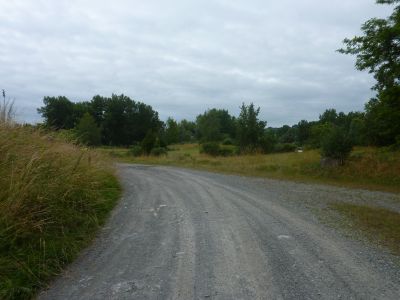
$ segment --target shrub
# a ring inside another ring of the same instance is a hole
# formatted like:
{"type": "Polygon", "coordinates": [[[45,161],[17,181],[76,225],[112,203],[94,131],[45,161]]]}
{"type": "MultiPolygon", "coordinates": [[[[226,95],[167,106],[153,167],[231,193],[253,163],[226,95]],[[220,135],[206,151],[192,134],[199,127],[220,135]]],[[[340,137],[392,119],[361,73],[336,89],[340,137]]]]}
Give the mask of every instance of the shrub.
{"type": "Polygon", "coordinates": [[[142,147],[138,145],[133,145],[135,146],[131,146],[129,150],[129,153],[134,156],[137,157],[137,156],[141,156],[143,153],[142,147]]]}
{"type": "Polygon", "coordinates": [[[233,142],[231,138],[228,137],[226,138],[222,141],[222,145],[233,145],[233,142]]]}
{"type": "Polygon", "coordinates": [[[287,152],[294,152],[297,148],[297,146],[295,144],[291,143],[279,143],[275,145],[274,150],[276,152],[282,153],[287,152]]]}
{"type": "Polygon", "coordinates": [[[260,147],[262,152],[265,153],[269,153],[274,152],[276,144],[276,138],[273,134],[268,132],[269,133],[264,134],[264,135],[260,140],[260,147]]]}
{"type": "Polygon", "coordinates": [[[206,142],[208,143],[204,143],[201,145],[200,152],[203,153],[208,154],[212,156],[218,156],[220,152],[221,148],[219,144],[216,142],[206,142]]]}
{"type": "Polygon", "coordinates": [[[220,148],[220,149],[218,153],[219,156],[233,156],[235,153],[237,148],[232,146],[223,146],[221,147],[220,148]]]}
{"type": "Polygon", "coordinates": [[[141,147],[143,152],[143,154],[149,155],[151,152],[151,151],[155,146],[157,141],[157,137],[155,133],[149,130],[141,143],[141,147]]]}
{"type": "Polygon", "coordinates": [[[81,119],[80,118],[79,122],[76,127],[76,134],[78,139],[82,144],[90,146],[95,146],[100,144],[101,142],[101,131],[99,127],[97,125],[94,118],[88,113],[85,113],[81,119]]]}
{"type": "Polygon", "coordinates": [[[150,155],[155,156],[167,155],[167,149],[164,147],[156,147],[151,150],[150,155]]]}
{"type": "Polygon", "coordinates": [[[327,158],[334,159],[338,160],[339,164],[343,165],[345,161],[351,153],[353,146],[351,140],[344,130],[344,129],[338,127],[334,127],[322,138],[321,145],[321,153],[322,157],[327,158]]]}

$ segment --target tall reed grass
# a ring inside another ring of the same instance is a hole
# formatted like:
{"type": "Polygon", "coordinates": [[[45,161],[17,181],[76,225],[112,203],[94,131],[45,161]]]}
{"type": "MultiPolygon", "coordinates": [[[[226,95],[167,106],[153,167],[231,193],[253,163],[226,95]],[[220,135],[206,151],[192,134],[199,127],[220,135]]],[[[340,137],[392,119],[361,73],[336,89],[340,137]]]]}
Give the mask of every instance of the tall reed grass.
{"type": "Polygon", "coordinates": [[[33,128],[13,125],[7,119],[0,124],[0,299],[29,299],[69,262],[76,257],[77,253],[90,242],[99,226],[103,223],[119,196],[120,189],[109,163],[99,154],[90,150],[69,144],[44,134],[33,128]]]}

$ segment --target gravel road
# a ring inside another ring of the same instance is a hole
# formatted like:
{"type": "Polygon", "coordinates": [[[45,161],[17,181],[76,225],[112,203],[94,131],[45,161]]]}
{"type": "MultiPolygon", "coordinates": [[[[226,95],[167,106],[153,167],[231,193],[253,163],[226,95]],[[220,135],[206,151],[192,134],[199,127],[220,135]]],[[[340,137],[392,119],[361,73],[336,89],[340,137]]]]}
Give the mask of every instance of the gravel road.
{"type": "Polygon", "coordinates": [[[317,185],[309,185],[290,182],[240,177],[166,167],[131,165],[119,165],[119,171],[124,189],[123,197],[113,213],[108,223],[94,243],[48,289],[39,295],[39,299],[400,299],[400,265],[397,259],[384,251],[348,236],[321,221],[321,215],[330,201],[346,201],[364,203],[373,203],[400,211],[400,202],[398,196],[391,194],[353,190],[317,185]]]}

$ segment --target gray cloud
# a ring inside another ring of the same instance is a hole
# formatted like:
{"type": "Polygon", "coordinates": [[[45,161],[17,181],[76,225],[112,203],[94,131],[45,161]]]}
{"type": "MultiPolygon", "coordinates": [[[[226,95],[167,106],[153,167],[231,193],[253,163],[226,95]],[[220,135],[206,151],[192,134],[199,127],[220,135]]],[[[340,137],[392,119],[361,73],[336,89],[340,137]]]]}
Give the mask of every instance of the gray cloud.
{"type": "Polygon", "coordinates": [[[240,103],[252,101],[261,108],[263,118],[273,126],[295,123],[302,119],[316,119],[324,109],[332,107],[342,111],[361,110],[372,93],[369,89],[373,82],[371,76],[354,70],[354,58],[341,55],[335,52],[344,38],[358,34],[361,23],[371,17],[388,15],[391,8],[375,5],[373,0],[331,1],[306,0],[300,1],[244,1],[222,0],[207,1],[159,0],[137,1],[119,0],[111,1],[54,1],[2,0],[0,14],[0,88],[5,88],[10,96],[15,98],[20,120],[37,121],[36,107],[41,106],[43,95],[64,95],[73,100],[88,100],[95,94],[123,93],[153,106],[164,120],[168,116],[191,119],[208,108],[216,107],[229,109],[231,113],[238,114],[240,103]]]}

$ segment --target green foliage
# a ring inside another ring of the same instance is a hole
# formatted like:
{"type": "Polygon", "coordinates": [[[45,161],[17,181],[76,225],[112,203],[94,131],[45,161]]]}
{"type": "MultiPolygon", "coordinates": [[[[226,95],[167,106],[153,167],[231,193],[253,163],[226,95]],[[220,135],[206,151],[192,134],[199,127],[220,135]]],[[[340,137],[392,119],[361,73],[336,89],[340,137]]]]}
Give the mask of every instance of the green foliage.
{"type": "Polygon", "coordinates": [[[95,146],[100,145],[101,141],[101,131],[99,127],[97,125],[94,119],[90,114],[86,112],[82,117],[76,127],[76,134],[78,138],[79,141],[83,144],[90,146],[95,146]]]}
{"type": "Polygon", "coordinates": [[[157,141],[157,136],[153,131],[149,130],[144,138],[141,143],[141,147],[144,154],[149,156],[152,150],[156,145],[157,141]]]}
{"type": "Polygon", "coordinates": [[[180,131],[178,125],[178,124],[173,118],[169,117],[166,122],[165,138],[167,145],[178,143],[180,140],[180,131]]]}
{"type": "Polygon", "coordinates": [[[194,122],[183,119],[178,125],[179,129],[179,140],[181,143],[188,142],[194,142],[196,138],[196,130],[197,132],[196,123],[194,122]]]}
{"type": "Polygon", "coordinates": [[[310,135],[309,144],[311,146],[314,148],[320,148],[321,146],[322,140],[330,131],[334,125],[330,123],[322,123],[324,124],[317,123],[312,126],[310,135]]]}
{"type": "Polygon", "coordinates": [[[44,97],[43,102],[44,102],[44,106],[38,109],[38,113],[44,118],[46,126],[56,129],[70,129],[74,127],[76,119],[74,112],[74,104],[67,98],[63,96],[59,96],[57,97],[44,97]]]}
{"type": "Polygon", "coordinates": [[[168,153],[166,148],[164,147],[155,147],[151,150],[150,155],[155,156],[167,155],[167,153],[168,153]]]}
{"type": "Polygon", "coordinates": [[[366,127],[368,131],[367,134],[371,142],[376,145],[381,146],[390,145],[396,143],[396,137],[400,135],[400,86],[396,86],[379,93],[378,97],[369,101],[366,106],[366,127]]]}
{"type": "Polygon", "coordinates": [[[322,139],[321,149],[321,153],[323,157],[335,159],[339,160],[340,164],[344,164],[345,161],[350,154],[352,150],[353,146],[351,140],[343,129],[339,127],[332,127],[326,134],[322,139]]]}
{"type": "Polygon", "coordinates": [[[253,103],[246,105],[243,103],[241,107],[241,111],[239,116],[237,120],[237,137],[240,148],[245,151],[253,151],[259,146],[260,140],[264,133],[264,129],[266,125],[266,122],[258,120],[258,116],[260,112],[260,108],[259,107],[256,109],[253,103]]]}
{"type": "Polygon", "coordinates": [[[274,148],[274,152],[280,153],[289,152],[294,152],[297,148],[296,144],[292,143],[277,143],[274,148]]]}
{"type": "Polygon", "coordinates": [[[140,156],[143,154],[143,151],[141,146],[137,145],[134,145],[129,148],[129,153],[135,157],[140,156]]]}
{"type": "Polygon", "coordinates": [[[276,143],[277,143],[277,139],[275,135],[271,130],[267,130],[260,140],[260,145],[262,152],[267,154],[270,153],[274,152],[276,143]]]}
{"type": "MultiPolygon", "coordinates": [[[[364,23],[361,28],[363,32],[364,36],[357,36],[351,39],[345,39],[344,43],[346,47],[337,51],[342,53],[356,55],[356,68],[360,70],[367,70],[373,74],[377,82],[373,89],[380,91],[392,87],[398,84],[398,80],[400,77],[400,63],[399,59],[400,47],[398,41],[400,34],[400,10],[398,5],[394,10],[393,14],[386,19],[373,18],[364,23]]],[[[392,4],[398,1],[379,1],[378,3],[392,4]]]]}
{"type": "Polygon", "coordinates": [[[215,142],[208,142],[201,144],[200,151],[200,153],[202,153],[207,154],[213,156],[232,156],[232,155],[236,154],[236,147],[228,145],[221,146],[219,143],[215,142]]]}
{"type": "MultiPolygon", "coordinates": [[[[388,145],[395,143],[396,136],[400,134],[400,101],[400,45],[399,41],[400,37],[400,7],[398,4],[394,9],[392,15],[385,19],[374,18],[367,21],[362,26],[363,35],[344,40],[345,48],[337,51],[346,54],[351,54],[356,56],[356,68],[360,70],[367,70],[374,75],[376,82],[373,89],[377,90],[377,96],[369,101],[366,106],[366,124],[368,132],[369,141],[374,144],[379,146],[388,145]]],[[[400,2],[396,0],[378,0],[377,3],[382,4],[394,4],[400,2]]]]}
{"type": "Polygon", "coordinates": [[[228,137],[227,137],[223,139],[222,144],[223,145],[232,145],[234,144],[232,139],[228,137]]]}
{"type": "Polygon", "coordinates": [[[200,152],[203,153],[213,156],[218,156],[220,152],[221,148],[218,142],[207,142],[202,144],[201,145],[200,152]]]}
{"type": "Polygon", "coordinates": [[[158,132],[161,127],[161,123],[158,118],[158,113],[153,110],[152,107],[140,102],[136,102],[125,95],[113,95],[110,98],[98,96],[94,96],[90,102],[82,102],[74,103],[65,97],[44,97],[44,106],[38,109],[45,121],[46,126],[57,129],[70,129],[75,127],[83,116],[88,113],[93,117],[97,127],[101,128],[101,140],[103,144],[110,145],[131,145],[134,141],[139,142],[144,138],[148,130],[158,132]]]}
{"type": "Polygon", "coordinates": [[[305,120],[301,120],[297,125],[297,134],[296,141],[299,145],[303,145],[309,140],[311,131],[311,124],[305,120]]]}
{"type": "Polygon", "coordinates": [[[319,116],[320,123],[325,124],[325,123],[336,124],[337,118],[338,120],[338,115],[335,109],[326,109],[324,113],[319,116]]]}
{"type": "Polygon", "coordinates": [[[234,117],[230,116],[227,110],[212,109],[207,111],[203,114],[197,116],[196,120],[197,130],[197,136],[200,141],[221,141],[225,135],[233,138],[235,134],[235,121],[234,117]]]}

